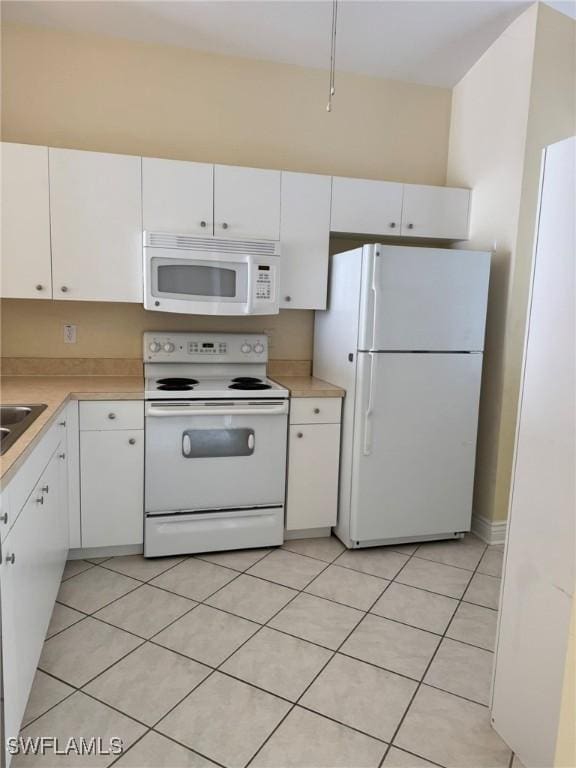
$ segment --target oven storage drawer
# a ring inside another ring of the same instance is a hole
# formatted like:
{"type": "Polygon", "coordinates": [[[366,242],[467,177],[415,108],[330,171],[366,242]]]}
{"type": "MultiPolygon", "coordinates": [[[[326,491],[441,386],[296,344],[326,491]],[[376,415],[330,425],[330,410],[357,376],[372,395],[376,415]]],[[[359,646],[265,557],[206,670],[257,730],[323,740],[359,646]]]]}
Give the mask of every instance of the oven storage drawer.
{"type": "Polygon", "coordinates": [[[173,515],[147,516],[145,523],[145,539],[144,556],[150,557],[247,548],[278,546],[283,543],[284,518],[284,507],[233,510],[219,512],[173,515]]]}
{"type": "Polygon", "coordinates": [[[144,401],[139,401],[121,400],[117,401],[89,401],[80,403],[80,430],[140,430],[144,428],[144,401]]]}

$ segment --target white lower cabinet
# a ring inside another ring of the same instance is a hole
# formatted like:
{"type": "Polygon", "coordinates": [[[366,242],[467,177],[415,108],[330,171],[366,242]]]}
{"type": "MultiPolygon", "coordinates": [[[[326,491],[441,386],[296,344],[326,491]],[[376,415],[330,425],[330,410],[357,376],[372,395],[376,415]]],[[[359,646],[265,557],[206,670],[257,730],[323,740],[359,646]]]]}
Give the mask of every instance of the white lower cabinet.
{"type": "MultiPolygon", "coordinates": [[[[2,624],[2,655],[5,740],[16,737],[19,731],[60,583],[62,573],[68,550],[68,527],[66,499],[63,495],[65,476],[65,463],[62,459],[62,444],[60,442],[33,488],[2,545],[2,559],[0,567],[0,581],[2,624]]],[[[6,754],[6,765],[10,764],[10,755],[6,754]]]]}
{"type": "Polygon", "coordinates": [[[131,425],[140,426],[133,420],[135,412],[139,413],[143,425],[143,403],[121,402],[105,403],[80,403],[80,426],[81,548],[143,544],[144,428],[113,429],[110,425],[130,421],[131,425]],[[98,410],[102,410],[103,418],[101,425],[97,420],[98,410]],[[81,429],[84,423],[97,428],[81,429]]]}
{"type": "Polygon", "coordinates": [[[316,398],[293,398],[291,402],[291,420],[289,432],[288,473],[286,508],[286,531],[302,531],[335,526],[337,519],[337,501],[339,472],[341,399],[316,398]]]}

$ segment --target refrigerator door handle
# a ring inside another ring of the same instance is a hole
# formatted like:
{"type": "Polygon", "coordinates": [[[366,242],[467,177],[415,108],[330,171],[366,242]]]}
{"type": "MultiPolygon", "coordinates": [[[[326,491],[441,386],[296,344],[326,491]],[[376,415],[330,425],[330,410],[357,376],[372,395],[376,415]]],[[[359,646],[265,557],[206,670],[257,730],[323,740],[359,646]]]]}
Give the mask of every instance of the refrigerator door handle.
{"type": "Polygon", "coordinates": [[[381,251],[375,247],[373,252],[372,275],[372,285],[371,287],[373,295],[372,322],[372,335],[369,347],[374,348],[376,344],[377,331],[378,313],[380,286],[380,281],[381,259],[380,260],[381,251]]]}
{"type": "Polygon", "coordinates": [[[374,401],[375,379],[376,360],[374,352],[369,352],[370,366],[369,394],[368,399],[368,403],[364,419],[364,430],[363,453],[364,456],[369,456],[372,451],[372,418],[374,401]]]}

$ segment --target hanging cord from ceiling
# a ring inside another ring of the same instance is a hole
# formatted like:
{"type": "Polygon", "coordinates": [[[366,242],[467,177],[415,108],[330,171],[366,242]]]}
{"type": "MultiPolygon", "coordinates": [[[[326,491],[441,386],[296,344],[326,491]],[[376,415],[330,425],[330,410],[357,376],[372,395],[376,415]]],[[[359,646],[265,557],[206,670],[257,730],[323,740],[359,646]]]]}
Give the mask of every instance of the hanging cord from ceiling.
{"type": "Polygon", "coordinates": [[[329,86],[329,97],[326,109],[328,112],[332,112],[332,99],[335,93],[335,72],[336,50],[337,21],[338,9],[338,0],[333,0],[332,5],[332,16],[331,39],[330,67],[329,86]]]}

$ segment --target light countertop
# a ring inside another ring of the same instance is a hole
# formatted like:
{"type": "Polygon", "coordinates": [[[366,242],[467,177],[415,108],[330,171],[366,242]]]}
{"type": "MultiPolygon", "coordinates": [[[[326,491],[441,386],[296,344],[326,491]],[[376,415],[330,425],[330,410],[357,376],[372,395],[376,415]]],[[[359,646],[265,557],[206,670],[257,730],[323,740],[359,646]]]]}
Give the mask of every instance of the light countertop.
{"type": "Polygon", "coordinates": [[[346,391],[330,383],[312,376],[272,376],[271,378],[279,384],[289,389],[291,397],[344,397],[346,391]]]}
{"type": "Polygon", "coordinates": [[[43,433],[54,417],[70,399],[87,400],[144,399],[144,382],[142,377],[116,376],[8,376],[0,378],[0,401],[5,405],[46,404],[46,408],[23,434],[0,459],[0,477],[5,483],[23,462],[37,437],[43,433]]]}

